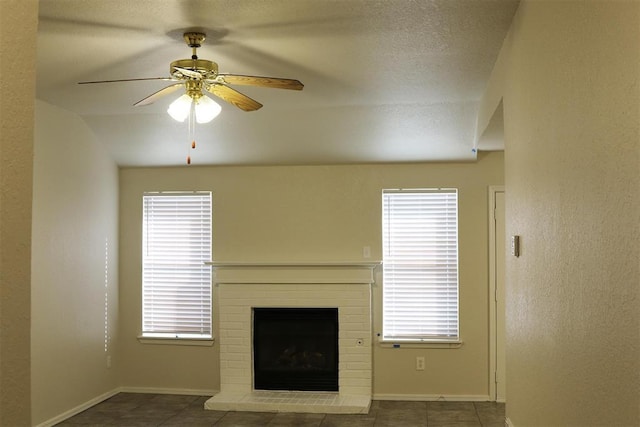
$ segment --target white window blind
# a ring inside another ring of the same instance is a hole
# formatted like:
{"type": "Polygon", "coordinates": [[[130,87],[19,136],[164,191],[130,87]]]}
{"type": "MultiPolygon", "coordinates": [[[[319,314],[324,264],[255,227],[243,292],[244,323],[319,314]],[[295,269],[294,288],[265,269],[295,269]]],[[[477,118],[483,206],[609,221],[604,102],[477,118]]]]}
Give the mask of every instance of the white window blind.
{"type": "Polygon", "coordinates": [[[211,260],[211,240],[212,200],[210,192],[187,192],[183,193],[144,193],[143,198],[143,305],[142,336],[148,337],[211,338],[211,268],[203,263],[211,260]]]}
{"type": "Polygon", "coordinates": [[[435,190],[383,190],[383,340],[434,341],[457,341],[459,336],[458,321],[458,205],[456,189],[439,189],[435,190]]]}

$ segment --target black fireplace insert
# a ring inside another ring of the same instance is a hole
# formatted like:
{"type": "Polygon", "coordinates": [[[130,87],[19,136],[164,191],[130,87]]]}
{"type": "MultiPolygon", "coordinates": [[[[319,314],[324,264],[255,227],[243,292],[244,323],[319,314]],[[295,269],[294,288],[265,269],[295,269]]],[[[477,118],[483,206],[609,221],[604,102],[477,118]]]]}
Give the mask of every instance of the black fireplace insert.
{"type": "Polygon", "coordinates": [[[338,391],[338,308],[253,308],[253,337],[254,389],[259,390],[324,391],[338,391]]]}

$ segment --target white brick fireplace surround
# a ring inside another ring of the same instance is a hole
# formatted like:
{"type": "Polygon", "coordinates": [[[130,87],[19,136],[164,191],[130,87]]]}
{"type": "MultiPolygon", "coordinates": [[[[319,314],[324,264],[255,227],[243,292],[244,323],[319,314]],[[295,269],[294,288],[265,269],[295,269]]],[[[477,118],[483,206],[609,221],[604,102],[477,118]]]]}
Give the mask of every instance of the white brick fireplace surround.
{"type": "Polygon", "coordinates": [[[219,329],[221,391],[205,403],[205,409],[232,411],[300,412],[315,413],[367,413],[371,404],[372,384],[371,285],[374,280],[374,270],[378,263],[313,263],[297,264],[271,263],[267,264],[231,263],[212,263],[214,274],[216,309],[218,316],[219,329]],[[252,311],[253,307],[338,308],[338,324],[339,392],[276,391],[262,391],[253,389],[252,336],[252,311]]]}

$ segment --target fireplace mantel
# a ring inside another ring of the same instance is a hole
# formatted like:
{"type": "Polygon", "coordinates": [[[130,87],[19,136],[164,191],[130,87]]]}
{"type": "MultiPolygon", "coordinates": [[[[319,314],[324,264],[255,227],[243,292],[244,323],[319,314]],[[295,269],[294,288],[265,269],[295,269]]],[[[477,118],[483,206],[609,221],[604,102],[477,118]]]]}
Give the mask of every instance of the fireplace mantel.
{"type": "Polygon", "coordinates": [[[375,270],[382,262],[209,262],[205,264],[212,266],[214,273],[213,284],[250,284],[337,284],[375,284],[375,270]]]}

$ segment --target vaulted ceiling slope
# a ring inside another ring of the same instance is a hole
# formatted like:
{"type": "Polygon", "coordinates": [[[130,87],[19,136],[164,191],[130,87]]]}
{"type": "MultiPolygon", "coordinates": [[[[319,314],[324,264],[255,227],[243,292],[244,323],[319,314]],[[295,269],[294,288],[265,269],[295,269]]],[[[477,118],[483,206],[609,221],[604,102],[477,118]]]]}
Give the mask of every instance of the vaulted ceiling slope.
{"type": "Polygon", "coordinates": [[[329,164],[383,162],[474,161],[473,143],[478,104],[518,4],[517,0],[276,0],[41,0],[38,36],[37,98],[79,114],[121,166],[184,165],[189,145],[186,124],[173,121],[165,111],[179,93],[162,98],[151,105],[134,107],[136,102],[172,83],[163,80],[77,85],[81,81],[158,77],[169,77],[169,63],[192,56],[182,37],[184,30],[202,30],[208,35],[198,53],[200,58],[217,62],[220,72],[297,79],[304,83],[303,92],[246,86],[234,88],[265,105],[259,111],[245,112],[221,100],[222,112],[213,122],[196,126],[197,149],[192,153],[193,164],[329,164]]]}

